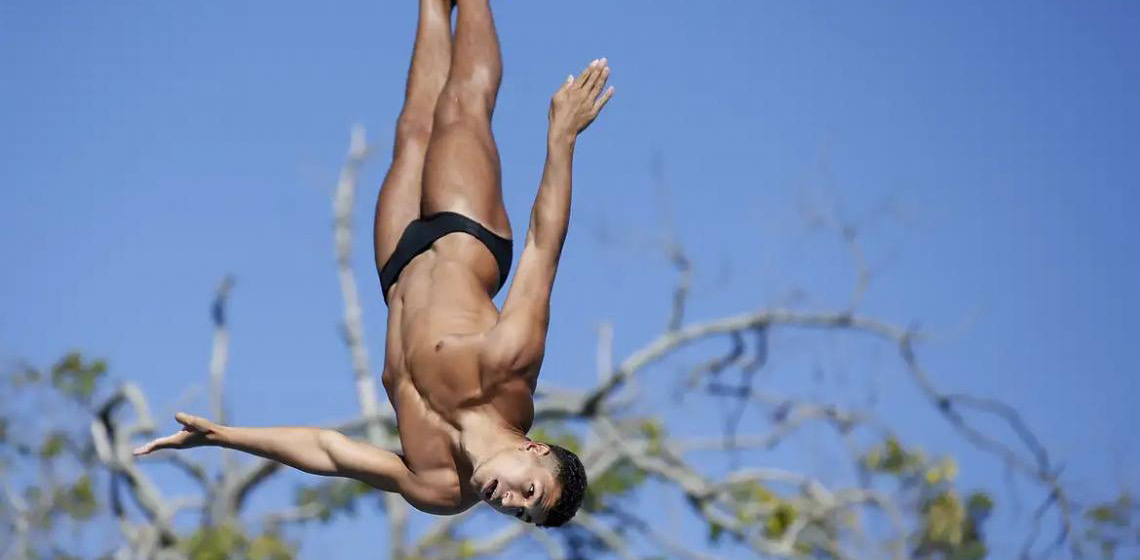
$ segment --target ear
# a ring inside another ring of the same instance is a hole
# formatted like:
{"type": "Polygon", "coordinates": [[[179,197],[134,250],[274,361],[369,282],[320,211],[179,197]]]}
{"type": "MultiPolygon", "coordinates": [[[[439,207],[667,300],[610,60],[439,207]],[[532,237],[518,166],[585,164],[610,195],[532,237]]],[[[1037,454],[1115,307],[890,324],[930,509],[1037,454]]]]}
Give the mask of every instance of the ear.
{"type": "Polygon", "coordinates": [[[545,443],[533,441],[528,441],[523,446],[522,450],[534,453],[540,456],[548,455],[551,451],[549,446],[545,443]]]}

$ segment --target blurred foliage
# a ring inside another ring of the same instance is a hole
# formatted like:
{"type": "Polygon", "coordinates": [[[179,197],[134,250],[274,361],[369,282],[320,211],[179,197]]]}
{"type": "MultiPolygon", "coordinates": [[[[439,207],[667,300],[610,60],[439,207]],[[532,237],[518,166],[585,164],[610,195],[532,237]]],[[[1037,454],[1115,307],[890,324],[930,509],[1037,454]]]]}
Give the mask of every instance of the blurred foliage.
{"type": "Polygon", "coordinates": [[[1114,560],[1122,557],[1122,550],[1135,553],[1140,544],[1140,506],[1128,492],[1123,492],[1116,499],[1095,505],[1085,512],[1087,524],[1083,537],[1094,546],[1103,560],[1114,560]]]}
{"type": "Polygon", "coordinates": [[[235,558],[243,558],[251,560],[292,560],[295,556],[296,546],[275,533],[267,532],[250,538],[239,528],[228,526],[204,527],[188,535],[178,544],[178,548],[192,560],[225,560],[235,558]]]}
{"type": "MultiPolygon", "coordinates": [[[[99,555],[100,551],[68,549],[58,535],[116,534],[110,511],[111,484],[116,475],[101,464],[94,452],[89,429],[99,404],[110,395],[106,363],[72,352],[45,371],[23,366],[4,373],[0,389],[0,479],[13,496],[0,502],[0,543],[15,537],[17,524],[27,526],[25,558],[61,560],[99,555]]],[[[951,457],[930,458],[922,449],[909,446],[893,436],[867,448],[857,462],[868,487],[887,488],[899,501],[908,530],[907,557],[917,560],[979,560],[989,555],[984,525],[996,506],[992,495],[982,490],[966,491],[958,486],[959,464],[951,457]]],[[[792,550],[803,558],[832,559],[840,557],[836,551],[809,545],[803,534],[839,539],[841,532],[859,522],[852,514],[815,520],[803,510],[804,489],[776,487],[751,479],[726,487],[736,506],[735,521],[758,528],[765,538],[779,542],[796,526],[792,550]]],[[[293,560],[301,543],[287,539],[276,524],[254,531],[239,525],[206,526],[183,527],[166,545],[189,558],[207,560],[242,558],[253,560],[293,560]]],[[[1084,509],[1081,539],[1094,547],[1104,560],[1114,560],[1140,546],[1136,502],[1125,492],[1114,499],[1084,509]]],[[[358,512],[359,500],[378,496],[367,485],[346,479],[316,479],[315,483],[296,487],[293,503],[305,518],[325,523],[358,512]]],[[[583,507],[597,516],[617,516],[654,477],[624,458],[591,481],[583,507]]],[[[604,556],[609,547],[596,535],[573,524],[557,532],[571,560],[604,556]]],[[[648,416],[615,421],[623,431],[640,436],[651,456],[665,457],[666,430],[662,421],[648,416]]],[[[581,453],[583,440],[565,424],[532,430],[531,437],[581,453]]],[[[445,557],[463,559],[476,556],[473,542],[454,535],[430,548],[445,557]]],[[[723,545],[725,535],[735,535],[716,523],[706,525],[709,545],[723,545]]],[[[613,524],[615,533],[625,539],[635,522],[613,524]]]]}
{"type": "Polygon", "coordinates": [[[335,515],[342,514],[355,515],[357,499],[369,494],[375,495],[372,489],[365,484],[354,480],[340,479],[333,479],[314,484],[297,487],[294,500],[295,505],[306,510],[316,511],[315,517],[323,522],[329,522],[335,515]]]}
{"type": "Polygon", "coordinates": [[[15,538],[18,524],[27,524],[25,556],[44,558],[70,558],[84,556],[68,549],[54,535],[61,531],[80,534],[87,525],[103,522],[102,530],[111,530],[105,525],[106,517],[98,515],[106,506],[99,498],[96,485],[107,480],[107,472],[101,471],[91,445],[88,428],[92,415],[90,404],[98,395],[107,365],[101,360],[86,360],[79,352],[71,352],[52,366],[46,374],[35,368],[23,366],[2,373],[0,380],[0,480],[4,494],[0,500],[0,542],[8,534],[15,538]]]}
{"type": "MultiPolygon", "coordinates": [[[[112,551],[96,551],[71,543],[82,542],[84,536],[116,534],[118,530],[109,514],[111,481],[115,476],[95,455],[89,429],[100,402],[109,396],[106,361],[88,359],[78,352],[71,352],[44,372],[25,365],[0,374],[0,491],[7,493],[0,500],[0,551],[13,542],[23,547],[14,558],[62,560],[84,558],[112,558],[112,551]]],[[[169,546],[196,560],[243,558],[251,560],[293,560],[297,546],[274,532],[249,535],[242,527],[197,527],[177,536],[169,546]]],[[[344,507],[346,484],[329,491],[318,492],[317,501],[329,500],[330,512],[344,507]]]]}
{"type": "Polygon", "coordinates": [[[906,448],[896,437],[888,437],[884,442],[869,449],[862,458],[861,465],[869,474],[894,480],[899,491],[914,508],[918,526],[911,536],[912,559],[978,560],[987,556],[988,552],[982,528],[994,508],[993,496],[981,491],[972,492],[963,500],[961,493],[954,485],[958,472],[958,463],[951,458],[928,459],[921,448],[906,448]]]}
{"type": "Polygon", "coordinates": [[[89,403],[95,393],[97,384],[106,373],[106,362],[100,359],[85,364],[79,352],[71,352],[52,367],[50,375],[53,386],[62,394],[84,403],[89,403]]]}
{"type": "MultiPolygon", "coordinates": [[[[623,459],[618,461],[601,475],[589,480],[582,507],[587,511],[596,512],[605,510],[612,501],[617,500],[638,488],[647,479],[647,474],[627,459],[623,459]]],[[[535,440],[563,447],[576,454],[581,453],[582,445],[578,436],[560,429],[553,430],[538,428],[531,430],[529,437],[535,440]]],[[[655,434],[658,439],[658,446],[662,432],[660,421],[649,419],[636,422],[644,434],[655,434]]]]}

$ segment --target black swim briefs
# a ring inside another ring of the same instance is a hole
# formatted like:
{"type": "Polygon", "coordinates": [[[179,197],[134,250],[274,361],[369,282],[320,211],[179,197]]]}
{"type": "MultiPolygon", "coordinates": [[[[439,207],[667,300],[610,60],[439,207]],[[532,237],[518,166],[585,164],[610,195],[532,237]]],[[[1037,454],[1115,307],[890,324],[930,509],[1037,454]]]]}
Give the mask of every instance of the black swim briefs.
{"type": "Polygon", "coordinates": [[[386,303],[389,289],[397,280],[401,272],[416,256],[430,248],[435,241],[450,233],[461,232],[469,234],[480,240],[491,252],[497,262],[500,274],[499,284],[495,293],[503,286],[509,273],[512,261],[512,240],[498,236],[474,220],[458,213],[450,212],[442,212],[411,222],[404,231],[391,257],[380,269],[379,273],[383,296],[386,303]]]}

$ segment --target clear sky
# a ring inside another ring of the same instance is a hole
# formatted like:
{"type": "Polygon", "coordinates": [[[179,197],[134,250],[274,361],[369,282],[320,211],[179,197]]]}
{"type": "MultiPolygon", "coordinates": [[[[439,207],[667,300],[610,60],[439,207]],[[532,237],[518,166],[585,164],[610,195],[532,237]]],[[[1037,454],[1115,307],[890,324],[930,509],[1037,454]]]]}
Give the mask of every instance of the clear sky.
{"type": "MultiPolygon", "coordinates": [[[[506,64],[496,122],[508,209],[520,238],[541,169],[547,99],[563,78],[597,56],[610,58],[617,97],[579,145],[571,231],[554,299],[552,335],[543,380],[565,386],[588,386],[595,325],[614,320],[619,354],[646,342],[663,325],[672,275],[650,241],[662,231],[649,162],[661,154],[678,235],[696,264],[692,317],[699,320],[785,302],[794,287],[809,294],[796,305],[819,310],[844,304],[851,282],[851,264],[835,238],[807,231],[799,211],[807,201],[826,201],[862,223],[876,278],[861,310],[870,315],[946,333],[922,351],[939,384],[1008,400],[1022,410],[1066,468],[1066,480],[1093,497],[1140,484],[1138,333],[1140,270],[1140,102],[1140,4],[1133,2],[818,2],[645,0],[508,3],[494,2],[506,64]],[[886,204],[901,210],[884,219],[875,210],[886,204]]],[[[241,424],[324,423],[355,413],[348,361],[336,330],[341,310],[331,255],[331,192],[352,122],[364,123],[379,154],[364,171],[357,220],[366,229],[401,98],[414,25],[415,1],[0,2],[0,356],[47,364],[72,347],[109,358],[116,376],[139,380],[161,413],[169,412],[189,385],[203,386],[210,342],[207,308],[212,289],[224,274],[234,273],[229,402],[241,424]]],[[[966,449],[915,401],[904,376],[863,361],[847,367],[851,385],[901,397],[885,411],[928,448],[964,455],[964,484],[1001,485],[1001,469],[966,449]]],[[[312,533],[303,557],[356,558],[375,536],[369,517],[312,533]]],[[[355,251],[374,368],[379,365],[385,317],[365,236],[355,251]]],[[[289,500],[288,485],[258,499],[258,507],[289,500]]],[[[777,383],[802,372],[775,363],[767,374],[777,383]]],[[[204,412],[202,391],[181,406],[204,412]]]]}

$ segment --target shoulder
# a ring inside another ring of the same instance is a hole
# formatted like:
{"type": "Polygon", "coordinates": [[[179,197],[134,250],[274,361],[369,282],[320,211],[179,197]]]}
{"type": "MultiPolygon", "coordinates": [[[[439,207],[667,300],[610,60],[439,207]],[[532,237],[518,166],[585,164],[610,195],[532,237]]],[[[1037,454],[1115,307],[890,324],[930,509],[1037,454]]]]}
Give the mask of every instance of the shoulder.
{"type": "Polygon", "coordinates": [[[454,515],[467,510],[480,500],[470,492],[464,492],[462,484],[457,473],[453,470],[436,469],[423,473],[414,475],[414,485],[403,495],[410,505],[423,512],[438,515],[454,515]]]}
{"type": "Polygon", "coordinates": [[[481,353],[481,368],[494,373],[520,375],[534,373],[541,365],[545,353],[547,328],[544,320],[536,320],[526,313],[516,313],[502,318],[485,339],[481,353]]]}

